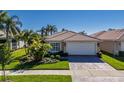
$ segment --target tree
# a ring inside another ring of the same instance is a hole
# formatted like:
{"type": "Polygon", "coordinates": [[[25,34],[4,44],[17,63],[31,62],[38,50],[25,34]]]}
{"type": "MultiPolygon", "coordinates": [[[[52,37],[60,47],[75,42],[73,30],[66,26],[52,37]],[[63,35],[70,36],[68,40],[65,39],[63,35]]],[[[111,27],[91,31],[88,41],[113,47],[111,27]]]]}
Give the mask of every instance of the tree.
{"type": "Polygon", "coordinates": [[[29,53],[34,59],[34,60],[38,61],[43,60],[44,57],[52,47],[51,45],[45,42],[41,41],[41,39],[38,35],[36,40],[36,37],[34,38],[32,43],[29,47],[29,53]]]}
{"type": "Polygon", "coordinates": [[[116,29],[110,28],[109,27],[108,31],[112,31],[116,29]]]}
{"type": "Polygon", "coordinates": [[[24,45],[26,54],[28,54],[28,52],[26,48],[29,46],[30,42],[31,36],[33,33],[33,31],[32,30],[28,30],[27,29],[23,30],[20,34],[20,39],[24,41],[24,45]]]}
{"type": "Polygon", "coordinates": [[[19,19],[18,16],[9,16],[7,12],[3,11],[1,11],[0,14],[0,28],[4,31],[5,31],[6,36],[7,46],[10,47],[10,41],[15,35],[19,34],[20,30],[19,26],[20,28],[22,25],[22,24],[19,19]]]}
{"type": "Polygon", "coordinates": [[[48,35],[52,35],[57,32],[57,29],[55,25],[49,25],[49,23],[46,27],[46,33],[47,31],[48,35]]]}
{"type": "Polygon", "coordinates": [[[42,37],[50,35],[52,35],[57,32],[57,27],[54,25],[49,25],[49,23],[46,27],[42,27],[38,32],[40,32],[42,37]]]}
{"type": "Polygon", "coordinates": [[[11,58],[11,52],[9,47],[7,47],[7,43],[0,45],[0,63],[2,67],[3,75],[3,81],[6,81],[5,66],[6,64],[10,63],[12,59],[11,58]]]}
{"type": "Polygon", "coordinates": [[[65,31],[70,31],[68,29],[62,28],[61,32],[62,30],[62,32],[65,31]]]}
{"type": "Polygon", "coordinates": [[[47,35],[46,30],[45,26],[44,28],[43,26],[41,29],[36,32],[40,32],[40,34],[43,38],[44,35],[47,35]]]}
{"type": "Polygon", "coordinates": [[[8,15],[7,12],[3,11],[0,11],[0,30],[3,30],[4,28],[4,24],[6,19],[8,15]]]}
{"type": "Polygon", "coordinates": [[[88,34],[84,31],[82,31],[80,32],[78,33],[84,35],[88,34]]]}

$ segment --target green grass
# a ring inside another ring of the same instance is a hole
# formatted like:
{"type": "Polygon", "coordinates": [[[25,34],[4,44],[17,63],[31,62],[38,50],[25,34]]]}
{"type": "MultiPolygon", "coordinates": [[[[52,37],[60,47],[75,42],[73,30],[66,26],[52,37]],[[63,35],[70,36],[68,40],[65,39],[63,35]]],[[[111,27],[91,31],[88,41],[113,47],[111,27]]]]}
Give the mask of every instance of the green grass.
{"type": "Polygon", "coordinates": [[[124,70],[124,57],[116,57],[105,54],[102,54],[102,56],[101,60],[102,60],[107,63],[109,64],[113,67],[118,70],[124,70]]]}
{"type": "Polygon", "coordinates": [[[17,59],[25,55],[26,55],[24,47],[23,49],[19,49],[13,52],[12,53],[12,57],[15,59],[17,59]]]}
{"type": "MultiPolygon", "coordinates": [[[[10,70],[8,69],[12,70],[15,69],[13,70],[24,69],[30,69],[45,70],[68,70],[69,69],[69,65],[68,61],[60,61],[56,63],[50,64],[33,64],[29,63],[22,65],[20,65],[19,58],[25,55],[25,50],[23,49],[18,49],[20,50],[16,50],[16,51],[12,53],[12,56],[15,60],[9,64],[7,66],[6,64],[6,69],[10,70]]],[[[2,68],[0,64],[0,70],[2,68]]]]}
{"type": "MultiPolygon", "coordinates": [[[[9,80],[11,82],[71,82],[72,80],[70,75],[15,75],[11,76],[7,76],[7,80],[9,80]]],[[[0,81],[2,81],[2,77],[0,75],[0,81]]]]}

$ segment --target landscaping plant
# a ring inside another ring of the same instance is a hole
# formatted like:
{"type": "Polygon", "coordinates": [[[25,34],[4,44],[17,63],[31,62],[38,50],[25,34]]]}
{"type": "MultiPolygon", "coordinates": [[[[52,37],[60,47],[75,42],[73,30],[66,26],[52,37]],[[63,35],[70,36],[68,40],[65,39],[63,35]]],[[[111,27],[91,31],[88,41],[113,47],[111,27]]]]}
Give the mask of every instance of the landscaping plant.
{"type": "Polygon", "coordinates": [[[3,75],[3,81],[6,81],[5,66],[5,65],[10,63],[12,59],[11,57],[11,53],[10,48],[7,47],[7,43],[6,43],[2,45],[0,45],[0,63],[2,67],[3,75]]]}
{"type": "Polygon", "coordinates": [[[38,39],[34,39],[32,45],[30,45],[29,50],[30,57],[31,55],[33,57],[35,61],[38,61],[43,60],[44,56],[48,54],[48,51],[53,47],[49,44],[44,42],[39,41],[41,40],[37,38],[39,37],[36,38],[38,39]]]}

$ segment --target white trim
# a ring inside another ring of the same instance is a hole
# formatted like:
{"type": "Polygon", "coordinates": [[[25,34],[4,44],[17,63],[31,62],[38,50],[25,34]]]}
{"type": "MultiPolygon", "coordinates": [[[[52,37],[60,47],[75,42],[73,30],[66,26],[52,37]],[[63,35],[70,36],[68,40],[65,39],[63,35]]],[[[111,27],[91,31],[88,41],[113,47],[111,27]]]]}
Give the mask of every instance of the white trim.
{"type": "MultiPolygon", "coordinates": [[[[54,43],[59,43],[60,45],[60,50],[61,52],[62,48],[61,44],[62,46],[61,42],[55,42],[53,41],[48,43],[51,43],[49,44],[54,43]]],[[[50,50],[50,52],[60,52],[58,51],[54,51],[50,50]]]]}

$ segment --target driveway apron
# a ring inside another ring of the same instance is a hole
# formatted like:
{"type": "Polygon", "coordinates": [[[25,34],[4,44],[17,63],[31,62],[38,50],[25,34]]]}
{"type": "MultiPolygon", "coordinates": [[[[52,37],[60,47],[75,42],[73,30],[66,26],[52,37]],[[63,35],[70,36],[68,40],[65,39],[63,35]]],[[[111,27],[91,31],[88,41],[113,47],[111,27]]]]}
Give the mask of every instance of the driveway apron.
{"type": "Polygon", "coordinates": [[[70,61],[70,68],[72,71],[72,80],[75,82],[119,82],[124,81],[124,72],[120,71],[117,70],[112,67],[106,63],[102,62],[98,57],[94,56],[69,56],[68,60],[70,61]]]}

